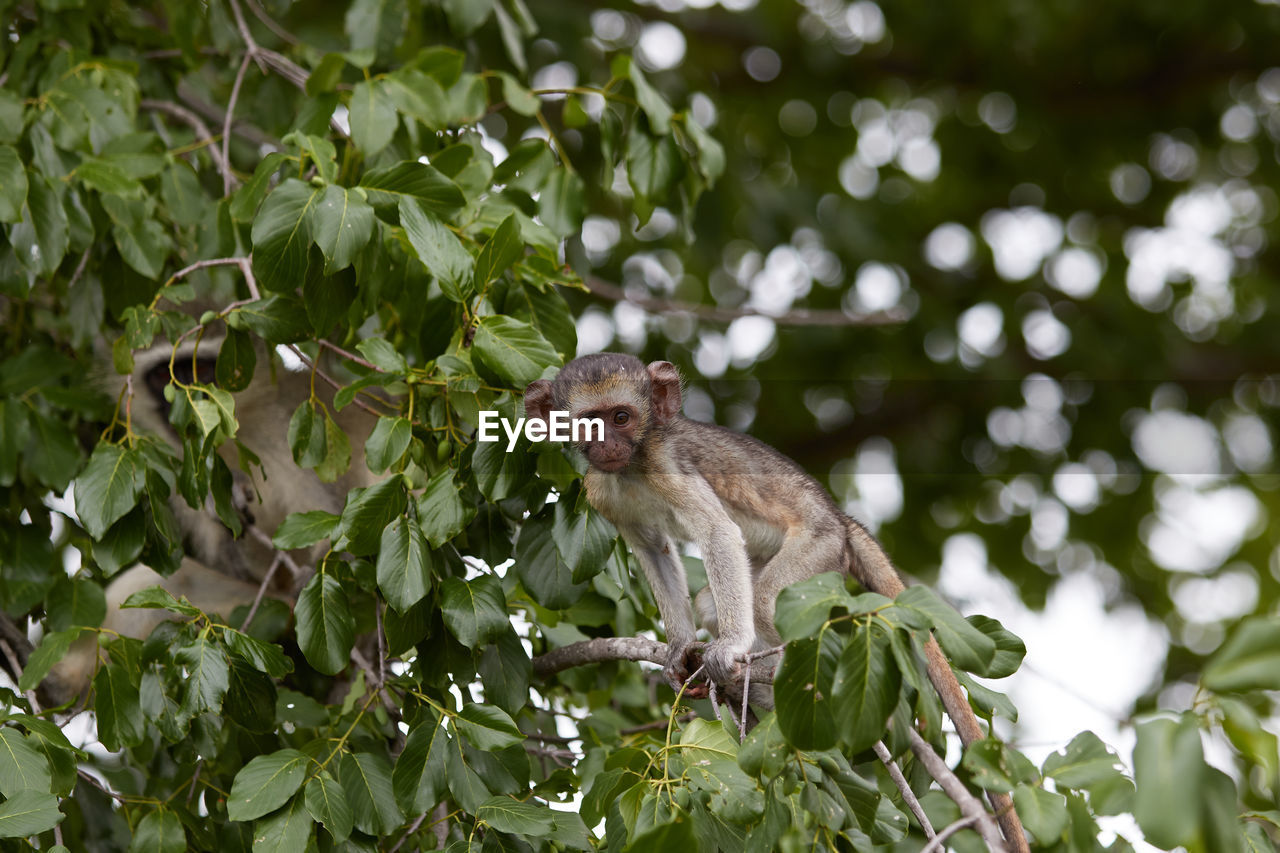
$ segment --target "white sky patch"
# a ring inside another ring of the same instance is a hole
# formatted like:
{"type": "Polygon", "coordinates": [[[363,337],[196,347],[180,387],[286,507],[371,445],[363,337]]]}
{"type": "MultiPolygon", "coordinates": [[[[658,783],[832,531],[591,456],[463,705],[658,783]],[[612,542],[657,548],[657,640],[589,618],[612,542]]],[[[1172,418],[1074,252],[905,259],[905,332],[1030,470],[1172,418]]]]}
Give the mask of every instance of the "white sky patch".
{"type": "Polygon", "coordinates": [[[717,332],[705,332],[701,336],[693,357],[694,365],[699,374],[707,378],[715,378],[723,375],[729,367],[730,361],[730,350],[725,336],[717,332]]]}
{"type": "Polygon", "coordinates": [[[1146,468],[1181,479],[1189,477],[1199,479],[1215,477],[1221,473],[1221,449],[1216,429],[1207,421],[1194,415],[1171,409],[1144,414],[1134,431],[1131,440],[1135,453],[1146,468]]]}
{"type": "Polygon", "coordinates": [[[1051,286],[1068,296],[1078,299],[1087,299],[1097,291],[1104,269],[1104,260],[1096,253],[1080,247],[1068,247],[1056,253],[1045,266],[1045,278],[1051,286]]]}
{"type": "Polygon", "coordinates": [[[578,346],[577,355],[583,355],[602,351],[610,345],[614,338],[614,325],[610,317],[597,307],[591,306],[576,320],[576,327],[578,346]]]}
{"type": "Polygon", "coordinates": [[[974,353],[988,357],[996,355],[1003,350],[1003,313],[996,304],[989,302],[982,302],[971,307],[961,314],[957,321],[957,334],[963,346],[974,353]]]}
{"type": "Polygon", "coordinates": [[[903,295],[904,283],[898,271],[891,267],[877,262],[869,262],[862,265],[857,272],[854,290],[860,307],[867,312],[884,311],[897,305],[903,295]]]}
{"type": "Polygon", "coordinates": [[[1258,602],[1259,585],[1257,577],[1249,567],[1242,566],[1226,570],[1213,577],[1189,577],[1182,579],[1173,586],[1172,597],[1181,617],[1192,623],[1213,623],[1236,620],[1253,612],[1258,602]]]}
{"type": "Polygon", "coordinates": [[[748,286],[751,293],[747,305],[771,316],[778,316],[788,312],[796,300],[808,295],[813,279],[799,252],[789,243],[773,247],[765,259],[763,268],[751,278],[748,286]]]}
{"type": "MultiPolygon", "coordinates": [[[[550,64],[539,69],[532,75],[531,81],[533,89],[567,89],[576,86],[578,81],[578,69],[574,64],[566,61],[561,61],[550,64]]],[[[563,99],[565,95],[542,96],[547,100],[563,99]]]]}
{"type": "Polygon", "coordinates": [[[1243,486],[1231,486],[1205,491],[1170,482],[1167,488],[1157,488],[1155,518],[1145,519],[1139,531],[1153,560],[1169,571],[1204,573],[1218,568],[1235,553],[1263,519],[1262,509],[1255,495],[1243,486]]]}
{"type": "Polygon", "coordinates": [[[1237,413],[1228,417],[1223,427],[1223,436],[1228,450],[1236,467],[1248,473],[1262,473],[1272,464],[1273,450],[1272,440],[1267,425],[1261,418],[1253,414],[1237,413]]]}
{"type": "Polygon", "coordinates": [[[902,512],[904,500],[903,482],[896,465],[896,456],[893,445],[881,436],[861,442],[855,460],[854,484],[858,498],[851,510],[854,515],[874,530],[879,528],[883,523],[895,520],[902,512]]]}
{"type": "Polygon", "coordinates": [[[756,316],[737,317],[726,329],[726,337],[733,365],[738,368],[749,367],[772,344],[776,336],[776,325],[771,318],[756,316]]]}
{"type": "Polygon", "coordinates": [[[1088,513],[1098,506],[1100,495],[1100,487],[1097,475],[1086,465],[1077,462],[1061,465],[1053,475],[1052,484],[1054,492],[1060,500],[1077,513],[1088,513]]]}
{"type": "Polygon", "coordinates": [[[992,130],[1000,134],[1008,133],[1015,127],[1017,118],[1016,104],[1010,96],[1003,92],[994,92],[986,94],[979,102],[978,111],[980,119],[992,130]]]}
{"type": "Polygon", "coordinates": [[[939,225],[933,229],[927,237],[924,244],[924,254],[926,261],[937,269],[946,270],[959,270],[969,264],[973,258],[976,246],[974,237],[968,229],[958,223],[950,222],[939,225]]]}
{"type": "Polygon", "coordinates": [[[1044,309],[1029,312],[1023,319],[1022,332],[1028,353],[1037,360],[1047,360],[1063,354],[1071,345],[1072,337],[1069,328],[1055,317],[1051,311],[1044,309]]]}
{"type": "Polygon", "coordinates": [[[1057,250],[1063,239],[1064,228],[1060,219],[1036,207],[1025,206],[1009,210],[1002,209],[990,211],[982,217],[981,233],[992,250],[996,272],[1007,281],[1022,281],[1037,272],[1045,258],[1057,250]]]}
{"type": "Polygon", "coordinates": [[[638,42],[638,58],[646,70],[657,71],[674,68],[682,62],[686,53],[686,41],[682,32],[676,26],[664,21],[656,21],[645,25],[638,42]]]}

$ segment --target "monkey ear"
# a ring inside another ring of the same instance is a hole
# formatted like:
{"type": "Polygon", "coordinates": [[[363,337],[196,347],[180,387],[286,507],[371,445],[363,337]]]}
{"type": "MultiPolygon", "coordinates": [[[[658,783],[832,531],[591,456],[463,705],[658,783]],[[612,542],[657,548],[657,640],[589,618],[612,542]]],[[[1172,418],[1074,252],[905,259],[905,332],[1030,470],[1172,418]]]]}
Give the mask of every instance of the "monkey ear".
{"type": "Polygon", "coordinates": [[[552,382],[543,378],[529,384],[526,388],[524,396],[524,407],[526,415],[531,421],[539,420],[550,423],[550,413],[553,409],[552,390],[552,382]]]}
{"type": "Polygon", "coordinates": [[[682,401],[680,376],[676,367],[667,361],[656,361],[648,364],[647,369],[651,382],[651,400],[653,411],[659,422],[671,421],[680,411],[682,401]]]}

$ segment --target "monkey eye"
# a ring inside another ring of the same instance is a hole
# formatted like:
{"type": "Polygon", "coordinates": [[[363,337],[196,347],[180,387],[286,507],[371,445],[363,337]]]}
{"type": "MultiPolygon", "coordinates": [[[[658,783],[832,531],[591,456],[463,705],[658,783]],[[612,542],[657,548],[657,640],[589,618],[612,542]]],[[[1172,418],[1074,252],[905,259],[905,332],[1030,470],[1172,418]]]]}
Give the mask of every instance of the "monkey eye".
{"type": "Polygon", "coordinates": [[[619,410],[613,414],[613,421],[615,425],[620,426],[626,425],[630,420],[630,413],[624,410],[619,410]]]}

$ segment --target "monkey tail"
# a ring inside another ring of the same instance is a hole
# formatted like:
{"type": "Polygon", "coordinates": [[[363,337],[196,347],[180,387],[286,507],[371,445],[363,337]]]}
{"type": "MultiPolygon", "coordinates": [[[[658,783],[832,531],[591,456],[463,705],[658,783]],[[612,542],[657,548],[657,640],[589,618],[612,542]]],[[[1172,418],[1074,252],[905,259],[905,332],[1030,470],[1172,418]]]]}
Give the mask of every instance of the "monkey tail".
{"type": "MultiPolygon", "coordinates": [[[[848,518],[848,541],[851,552],[850,569],[855,578],[867,589],[893,599],[906,588],[898,572],[875,537],[854,519],[848,518]]],[[[965,694],[937,641],[931,635],[924,647],[928,674],[965,747],[985,737],[965,694]]],[[[987,794],[1011,853],[1029,853],[1024,830],[1009,795],[989,791],[987,794]]]]}

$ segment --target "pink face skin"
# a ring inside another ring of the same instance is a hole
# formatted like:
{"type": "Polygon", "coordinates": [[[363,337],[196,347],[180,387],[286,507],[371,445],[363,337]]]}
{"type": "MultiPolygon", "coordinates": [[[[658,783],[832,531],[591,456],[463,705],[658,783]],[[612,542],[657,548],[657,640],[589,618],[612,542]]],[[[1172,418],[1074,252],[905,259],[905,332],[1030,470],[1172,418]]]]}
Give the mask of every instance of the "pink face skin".
{"type": "Polygon", "coordinates": [[[581,447],[590,465],[602,471],[612,473],[622,470],[629,464],[636,443],[635,432],[639,420],[633,408],[623,405],[604,412],[587,412],[584,417],[600,417],[604,424],[604,439],[599,441],[584,442],[581,447]]]}

